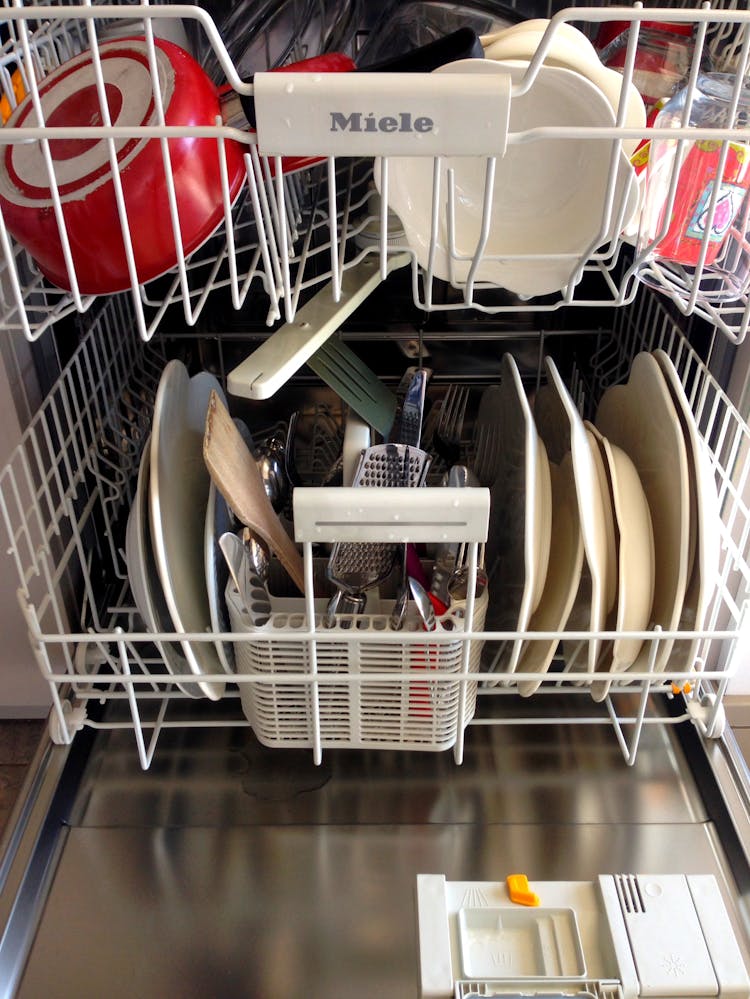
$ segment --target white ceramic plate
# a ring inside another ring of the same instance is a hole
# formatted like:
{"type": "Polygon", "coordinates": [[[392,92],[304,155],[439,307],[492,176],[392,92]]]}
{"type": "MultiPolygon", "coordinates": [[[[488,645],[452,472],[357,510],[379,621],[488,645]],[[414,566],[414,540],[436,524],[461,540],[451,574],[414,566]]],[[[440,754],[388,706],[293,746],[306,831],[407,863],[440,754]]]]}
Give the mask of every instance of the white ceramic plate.
{"type": "Polygon", "coordinates": [[[596,472],[600,495],[602,499],[601,508],[603,515],[604,533],[606,549],[606,557],[604,563],[604,604],[608,615],[616,608],[618,592],[618,558],[616,525],[610,479],[605,457],[602,453],[600,434],[588,421],[583,421],[589,443],[596,472]]]}
{"type": "MultiPolygon", "coordinates": [[[[678,374],[670,357],[663,350],[656,350],[654,354],[666,379],[672,399],[677,411],[686,445],[690,491],[691,517],[691,543],[694,537],[695,554],[689,572],[684,602],[679,624],[680,630],[702,630],[705,626],[707,616],[718,580],[720,545],[720,513],[716,486],[705,445],[699,434],[691,408],[678,374]]],[[[683,670],[694,669],[700,639],[676,640],[670,659],[670,666],[683,670]]]]}
{"type": "Polygon", "coordinates": [[[540,602],[546,579],[549,564],[552,526],[552,497],[550,465],[544,444],[537,436],[536,491],[536,500],[534,507],[535,524],[533,535],[535,551],[535,581],[532,596],[532,613],[536,610],[540,602]]]}
{"type": "MultiPolygon", "coordinates": [[[[559,25],[552,38],[544,61],[546,65],[559,67],[579,73],[600,90],[607,100],[616,116],[619,105],[623,79],[621,74],[604,66],[599,59],[594,48],[583,33],[569,25],[559,25]]],[[[549,22],[537,21],[533,26],[528,21],[498,33],[493,42],[485,48],[485,58],[502,61],[519,60],[530,62],[537,50],[549,22]]],[[[626,109],[624,127],[646,129],[646,113],[643,99],[632,82],[625,93],[626,109]]],[[[623,150],[630,157],[640,143],[639,139],[623,140],[623,150]]]]}
{"type": "MultiPolygon", "coordinates": [[[[611,140],[544,139],[509,144],[505,156],[497,159],[488,242],[474,279],[503,287],[525,298],[557,292],[569,283],[583,258],[616,236],[637,209],[638,193],[634,171],[622,152],[615,185],[612,214],[607,231],[600,237],[612,148],[611,140]],[[545,259],[542,254],[569,255],[558,259],[545,259]]],[[[446,157],[440,161],[440,211],[435,236],[434,273],[437,278],[459,285],[466,282],[480,238],[487,164],[483,157],[446,157]],[[453,172],[455,187],[455,253],[463,259],[451,257],[446,203],[449,171],[453,172]]],[[[610,127],[615,123],[612,108],[597,87],[577,72],[543,65],[529,92],[511,101],[510,132],[546,126],[610,127]]],[[[421,266],[427,269],[430,255],[433,183],[433,159],[424,157],[394,157],[390,159],[388,205],[400,217],[409,244],[421,266]]],[[[509,74],[517,84],[528,66],[526,62],[504,63],[483,59],[462,60],[440,67],[439,73],[509,74]]],[[[374,177],[380,187],[380,162],[376,159],[374,177]]]]}
{"type": "MultiPolygon", "coordinates": [[[[528,631],[563,631],[569,616],[580,584],[584,552],[575,487],[572,457],[568,453],[559,465],[550,462],[552,511],[552,525],[549,565],[541,599],[529,623],[528,631]]],[[[547,673],[558,643],[557,639],[547,641],[541,640],[525,643],[517,667],[516,673],[538,674],[534,679],[518,681],[518,691],[523,696],[531,696],[542,682],[541,675],[547,673]]]]}
{"type": "MultiPolygon", "coordinates": [[[[654,539],[648,503],[635,466],[625,452],[610,442],[593,427],[592,432],[597,442],[605,469],[614,517],[616,581],[616,603],[611,609],[606,622],[607,629],[621,632],[640,631],[648,629],[653,600],[654,584],[654,539]]],[[[624,637],[603,644],[596,671],[618,673],[628,669],[635,660],[643,644],[642,640],[624,637]]],[[[610,682],[592,684],[592,697],[596,700],[603,700],[609,692],[610,682]]]]}
{"type": "MultiPolygon", "coordinates": [[[[588,630],[595,632],[603,630],[607,613],[608,544],[607,535],[607,515],[594,453],[595,440],[584,426],[583,421],[552,359],[545,358],[548,381],[537,393],[534,413],[538,429],[552,462],[561,463],[566,453],[571,452],[577,501],[587,569],[586,604],[588,630]]],[[[585,654],[587,672],[594,672],[599,653],[600,640],[592,639],[568,660],[569,669],[575,669],[579,658],[585,654]]]]}
{"type": "MultiPolygon", "coordinates": [[[[210,481],[202,453],[206,414],[211,390],[225,398],[217,379],[203,371],[191,379],[183,363],[173,359],[164,369],[156,395],[151,445],[150,509],[151,531],[158,572],[175,631],[201,633],[213,630],[206,582],[204,552],[205,523],[210,481]]],[[[186,659],[194,675],[217,674],[225,671],[214,643],[182,641],[181,645],[186,659]]],[[[200,688],[207,697],[216,700],[223,695],[225,684],[219,681],[199,681],[200,688]]]]}
{"type": "MultiPolygon", "coordinates": [[[[659,625],[665,630],[677,630],[684,601],[688,573],[690,508],[688,463],[682,428],[658,361],[650,353],[642,352],[634,358],[628,383],[611,387],[603,394],[596,416],[596,426],[611,442],[624,450],[634,463],[647,498],[652,521],[655,549],[655,585],[650,626],[659,625]]],[[[666,668],[673,642],[662,639],[656,653],[653,670],[660,672],[666,668]]],[[[653,643],[645,642],[631,667],[635,671],[647,671],[653,643]]]]}
{"type": "MultiPolygon", "coordinates": [[[[531,411],[516,364],[510,354],[504,354],[501,363],[501,381],[494,403],[502,414],[502,432],[497,454],[498,470],[491,492],[491,511],[486,555],[492,598],[486,622],[487,630],[522,631],[527,628],[533,609],[534,598],[539,589],[538,575],[549,559],[549,534],[544,527],[547,516],[540,507],[540,483],[549,482],[549,467],[538,469],[547,462],[546,451],[541,447],[531,411]]],[[[502,673],[513,673],[522,648],[522,639],[502,644],[490,667],[502,673]]]]}
{"type": "MultiPolygon", "coordinates": [[[[128,577],[135,602],[148,630],[155,632],[173,631],[173,627],[156,568],[151,541],[148,510],[150,467],[150,438],[144,447],[139,470],[136,492],[127,523],[125,549],[128,577]]],[[[169,672],[176,676],[191,676],[192,672],[178,645],[170,643],[155,643],[169,672]]],[[[188,696],[198,697],[203,695],[196,683],[178,683],[179,689],[188,696]]]]}
{"type": "MultiPolygon", "coordinates": [[[[224,595],[229,576],[228,566],[219,546],[218,540],[224,532],[232,530],[234,525],[233,517],[224,498],[212,480],[210,486],[205,521],[204,548],[204,567],[211,625],[212,630],[216,632],[231,631],[228,612],[224,595]]],[[[228,673],[235,672],[234,653],[232,643],[217,642],[216,647],[221,664],[228,673]]]]}

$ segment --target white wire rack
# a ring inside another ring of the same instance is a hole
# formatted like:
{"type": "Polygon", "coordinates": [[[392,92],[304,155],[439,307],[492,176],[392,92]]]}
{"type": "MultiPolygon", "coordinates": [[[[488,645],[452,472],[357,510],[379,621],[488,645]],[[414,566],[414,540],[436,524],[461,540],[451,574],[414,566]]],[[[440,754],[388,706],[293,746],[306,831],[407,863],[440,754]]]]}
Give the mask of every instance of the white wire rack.
{"type": "MultiPolygon", "coordinates": [[[[79,291],[80,283],[57,183],[57,166],[45,151],[50,138],[85,138],[105,143],[113,157],[115,142],[126,137],[166,142],[188,134],[215,139],[219,161],[226,165],[224,143],[241,142],[245,149],[245,171],[239,196],[232,202],[225,170],[222,180],[223,220],[209,242],[190,254],[183,253],[171,158],[165,154],[163,179],[175,240],[174,267],[161,279],[140,285],[132,251],[132,234],[118,174],[112,175],[113,196],[120,195],[118,218],[129,267],[130,297],[139,334],[145,341],[155,333],[171,306],[181,309],[186,325],[194,326],[214,291],[223,288],[237,311],[246,305],[251,287],[262,290],[268,323],[293,319],[300,297],[309,289],[331,281],[333,298],[339,298],[343,272],[369,254],[378,255],[385,276],[387,255],[403,251],[401,230],[384,203],[373,213],[368,185],[371,161],[358,162],[329,156],[320,165],[286,175],[280,157],[260,157],[255,134],[213,124],[190,128],[157,124],[139,129],[105,125],[64,129],[44,125],[2,129],[0,147],[20,142],[38,142],[59,226],[71,291],[54,288],[0,220],[0,324],[33,340],[65,315],[90,309],[94,298],[79,291]]],[[[615,198],[623,141],[641,139],[645,133],[625,126],[626,101],[619,101],[614,125],[604,128],[549,127],[508,133],[508,146],[551,140],[607,140],[612,144],[608,181],[589,244],[563,256],[569,276],[562,290],[532,302],[536,311],[554,311],[567,306],[627,306],[634,301],[643,274],[685,314],[702,316],[735,343],[745,338],[750,318],[747,291],[728,296],[705,263],[710,225],[696,267],[688,268],[656,262],[657,238],[630,261],[621,235],[626,207],[615,198]]],[[[210,17],[197,7],[170,5],[71,5],[9,7],[5,13],[11,36],[0,54],[0,83],[11,106],[16,104],[11,67],[19,67],[25,88],[36,102],[45,76],[73,53],[90,48],[97,52],[112,19],[126,20],[145,32],[150,64],[154,67],[154,38],[166,25],[191,21],[205,48],[212,50],[230,85],[249,97],[254,87],[240,80],[210,17]]],[[[698,8],[685,0],[660,7],[619,8],[572,6],[562,10],[550,0],[551,24],[523,78],[511,87],[511,102],[531,90],[546,56],[566,21],[592,34],[601,23],[615,19],[632,24],[623,77],[623,95],[632,79],[641,21],[681,21],[695,26],[695,54],[689,82],[691,104],[700,62],[707,53],[717,68],[734,71],[740,81],[748,59],[750,14],[743,3],[726,0],[698,8]]],[[[468,252],[448,243],[453,289],[437,280],[432,261],[438,229],[445,224],[450,234],[455,194],[450,176],[439,185],[441,156],[434,162],[431,218],[426,224],[427,262],[411,247],[413,301],[426,312],[469,308],[489,314],[529,311],[529,302],[507,295],[496,283],[476,280],[489,260],[485,238],[491,226],[496,156],[488,156],[479,240],[468,252]]],[[[698,141],[709,138],[723,143],[748,140],[748,129],[692,129],[686,126],[669,131],[670,138],[698,141]]],[[[394,161],[382,158],[382,175],[385,186],[394,161]]],[[[98,86],[102,86],[100,61],[94,59],[98,86]]],[[[379,87],[370,77],[367,87],[379,87]]]]}
{"type": "MultiPolygon", "coordinates": [[[[600,340],[584,383],[595,399],[605,386],[626,379],[632,357],[642,349],[665,348],[675,362],[708,449],[721,509],[721,547],[717,586],[701,632],[638,632],[651,647],[648,669],[619,675],[569,673],[567,658],[576,645],[617,637],[613,632],[520,633],[483,631],[479,614],[471,627],[432,632],[428,641],[443,666],[428,672],[409,668],[427,649],[424,632],[390,632],[383,618],[350,628],[323,629],[313,596],[313,550],[305,544],[308,598],[291,599],[282,589],[271,625],[254,629],[234,617],[235,632],[219,634],[148,633],[144,630],[129,590],[122,541],[142,447],[148,435],[154,394],[164,361],[156,346],[141,342],[127,298],[114,299],[102,309],[0,475],[0,506],[11,558],[19,579],[18,596],[38,666],[53,695],[53,737],[67,743],[81,726],[132,728],[142,765],[148,767],[165,728],[248,724],[241,704],[271,744],[308,744],[318,760],[326,746],[377,744],[378,731],[345,727],[355,723],[351,704],[365,704],[364,722],[377,725],[378,709],[385,711],[380,740],[403,748],[446,749],[461,762],[465,735],[474,725],[566,722],[611,725],[628,763],[635,761],[643,725],[665,722],[654,695],[665,694],[685,704],[673,721],[691,720],[709,735],[719,735],[723,725],[722,699],[736,666],[750,588],[749,434],[747,426],[687,342],[657,295],[646,291],[631,308],[617,312],[617,329],[600,340]],[[177,641],[232,643],[242,672],[206,679],[229,682],[223,704],[187,696],[165,666],[157,645],[177,641]],[[565,642],[536,695],[521,709],[517,675],[502,675],[503,686],[484,686],[481,682],[499,675],[483,672],[478,653],[483,643],[515,639],[565,642]],[[594,683],[613,680],[606,701],[572,717],[530,710],[551,694],[588,700],[594,683]],[[658,647],[672,638],[697,641],[697,655],[690,670],[654,672],[658,647]],[[432,707],[425,718],[408,709],[426,693],[432,707]],[[433,711],[435,704],[448,704],[448,715],[433,711]],[[448,717],[450,731],[434,729],[448,717]]],[[[323,469],[337,446],[325,432],[323,469]]],[[[477,543],[469,545],[472,571],[477,567],[477,543]]]]}

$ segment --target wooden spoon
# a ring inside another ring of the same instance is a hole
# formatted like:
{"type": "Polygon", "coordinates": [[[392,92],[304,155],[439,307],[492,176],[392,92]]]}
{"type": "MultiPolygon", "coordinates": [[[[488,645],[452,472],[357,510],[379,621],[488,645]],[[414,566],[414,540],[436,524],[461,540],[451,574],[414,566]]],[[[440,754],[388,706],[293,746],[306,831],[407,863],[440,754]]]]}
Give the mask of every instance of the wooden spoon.
{"type": "Polygon", "coordinates": [[[277,556],[299,590],[304,593],[303,560],[294,543],[284,529],[266,494],[258,468],[227,410],[216,393],[212,391],[209,403],[203,445],[204,460],[212,479],[240,521],[258,535],[277,556]]]}

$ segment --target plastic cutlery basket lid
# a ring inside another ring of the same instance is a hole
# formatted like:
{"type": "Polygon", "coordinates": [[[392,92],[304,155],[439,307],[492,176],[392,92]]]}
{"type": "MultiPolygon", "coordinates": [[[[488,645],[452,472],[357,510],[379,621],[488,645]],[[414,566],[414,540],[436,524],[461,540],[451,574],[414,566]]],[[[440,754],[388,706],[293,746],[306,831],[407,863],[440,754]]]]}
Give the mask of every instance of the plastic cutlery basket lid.
{"type": "MultiPolygon", "coordinates": [[[[175,245],[161,142],[138,134],[140,128],[160,125],[146,42],[135,38],[104,43],[99,46],[102,73],[111,125],[129,130],[127,136],[113,140],[139,284],[150,280],[174,267],[179,256],[175,245]]],[[[107,139],[62,137],[48,142],[79,291],[86,294],[114,293],[131,287],[107,139]]],[[[0,162],[0,205],[9,231],[31,254],[46,277],[65,290],[71,288],[54,206],[50,179],[40,141],[5,145],[0,162]]],[[[171,137],[168,141],[184,255],[193,252],[212,234],[224,217],[220,169],[220,146],[214,138],[171,137]]],[[[214,125],[221,109],[216,88],[189,54],[170,42],[155,38],[155,59],[166,126],[214,125]]],[[[47,136],[56,127],[74,128],[104,125],[92,54],[89,50],[64,63],[40,83],[39,90],[47,136]]],[[[234,199],[241,189],[244,172],[242,144],[227,140],[223,145],[227,162],[230,197],[234,199]]],[[[5,127],[34,128],[39,122],[30,95],[17,108],[5,127]]]]}
{"type": "MultiPolygon", "coordinates": [[[[617,234],[636,209],[638,197],[632,169],[622,153],[615,180],[611,215],[603,225],[612,147],[611,139],[558,138],[513,142],[511,134],[506,154],[496,162],[489,237],[474,279],[500,286],[522,296],[530,297],[557,292],[571,280],[582,258],[617,234]]],[[[446,157],[440,161],[439,206],[447,205],[451,172],[455,188],[455,226],[453,254],[447,207],[440,208],[436,230],[433,263],[435,277],[457,284],[466,282],[480,240],[488,161],[482,157],[446,157]]],[[[509,132],[516,133],[543,127],[613,127],[615,116],[608,101],[595,85],[577,73],[562,68],[543,65],[528,92],[511,100],[509,132]]],[[[400,217],[409,244],[423,267],[427,268],[431,255],[433,180],[433,160],[426,157],[394,157],[389,160],[388,205],[400,217]]],[[[485,59],[455,61],[435,71],[439,73],[510,74],[514,85],[521,81],[529,64],[523,61],[505,63],[485,59]]],[[[381,188],[380,161],[376,161],[375,182],[381,188]]]]}

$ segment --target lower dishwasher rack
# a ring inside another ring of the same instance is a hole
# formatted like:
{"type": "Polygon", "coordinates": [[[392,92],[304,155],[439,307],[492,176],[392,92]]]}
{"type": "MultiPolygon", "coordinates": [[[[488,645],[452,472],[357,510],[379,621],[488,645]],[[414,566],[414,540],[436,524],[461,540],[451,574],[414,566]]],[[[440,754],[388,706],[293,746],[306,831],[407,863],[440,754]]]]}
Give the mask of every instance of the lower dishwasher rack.
{"type": "MultiPolygon", "coordinates": [[[[574,394],[595,399],[606,387],[626,379],[632,358],[641,350],[664,349],[674,361],[707,448],[719,498],[721,546],[717,584],[704,631],[636,634],[652,645],[649,670],[615,675],[566,671],[580,644],[617,638],[615,632],[504,632],[483,630],[484,608],[478,599],[465,620],[443,625],[428,647],[420,630],[394,634],[376,616],[363,618],[358,627],[325,629],[301,599],[288,603],[281,597],[268,630],[248,633],[233,619],[234,632],[203,634],[151,634],[143,629],[129,588],[123,545],[125,521],[133,501],[140,454],[148,437],[155,392],[165,360],[164,345],[138,340],[127,300],[113,299],[99,312],[0,476],[0,506],[19,583],[18,594],[35,657],[52,695],[51,734],[55,742],[68,744],[82,727],[133,730],[141,767],[150,766],[162,732],[171,728],[251,725],[266,746],[311,747],[316,763],[329,747],[452,750],[457,763],[462,761],[464,742],[474,726],[563,723],[611,726],[628,764],[634,764],[644,725],[692,722],[706,735],[720,737],[724,728],[723,698],[738,661],[749,586],[750,518],[748,514],[748,428],[660,300],[645,289],[633,307],[616,312],[612,334],[591,334],[590,363],[574,394]],[[211,679],[229,681],[221,705],[186,695],[158,652],[164,643],[187,640],[233,642],[241,673],[211,679]],[[559,641],[557,656],[533,698],[520,699],[518,674],[490,674],[480,651],[494,641],[559,641]],[[698,655],[691,670],[652,670],[659,642],[672,639],[693,642],[698,655]],[[554,715],[533,709],[547,694],[578,699],[575,710],[554,715]],[[590,699],[595,684],[612,683],[601,704],[590,699]],[[437,669],[413,670],[415,657],[437,669]],[[674,703],[665,713],[662,694],[674,703]]],[[[313,413],[310,452],[303,457],[312,482],[337,454],[340,415],[320,406],[313,413]]],[[[310,580],[314,571],[312,545],[306,544],[305,557],[310,580]]],[[[470,538],[471,562],[476,563],[478,536],[470,538]]]]}

